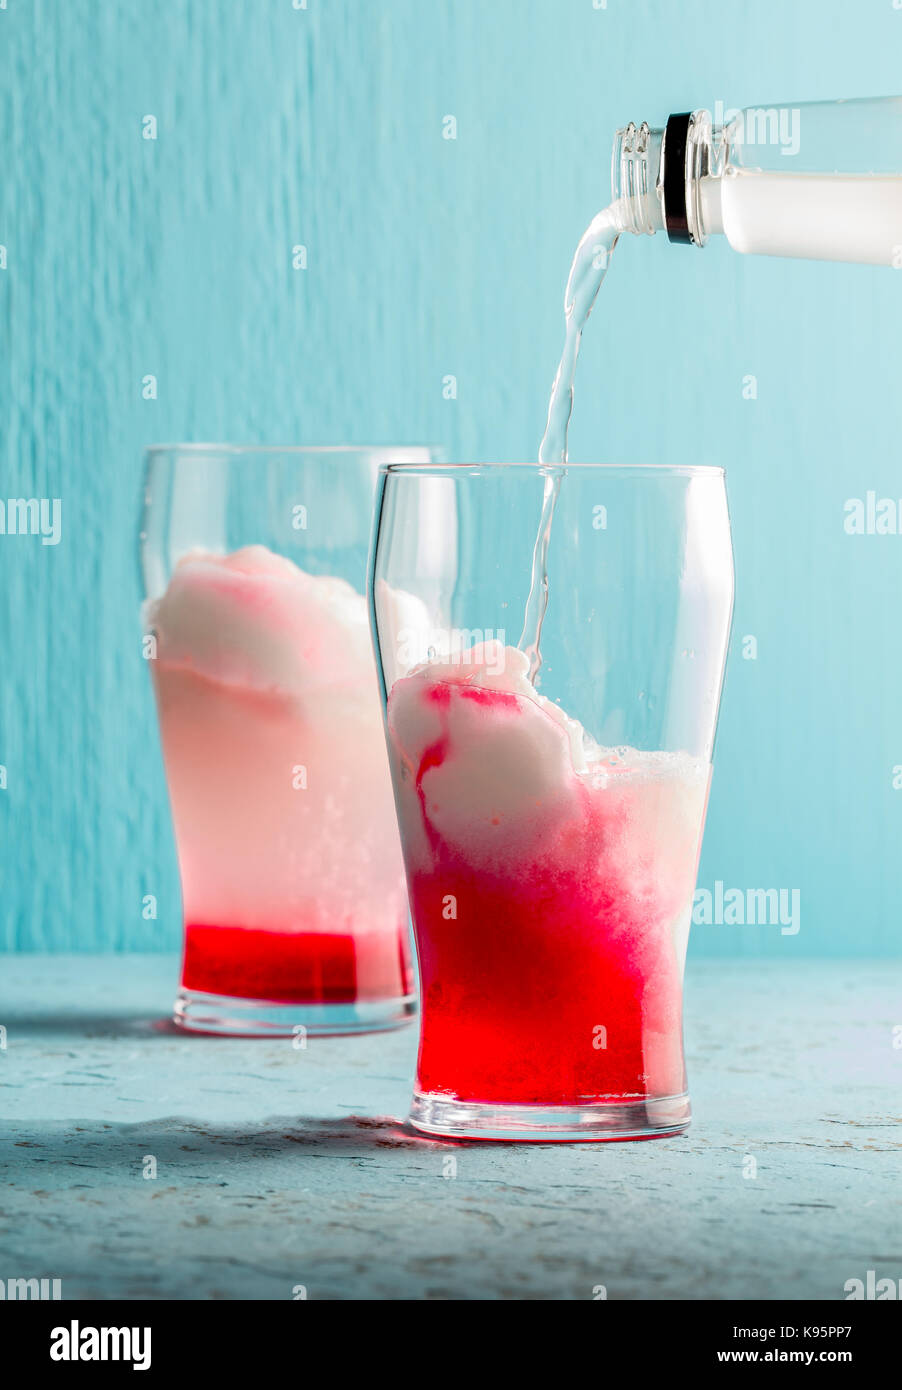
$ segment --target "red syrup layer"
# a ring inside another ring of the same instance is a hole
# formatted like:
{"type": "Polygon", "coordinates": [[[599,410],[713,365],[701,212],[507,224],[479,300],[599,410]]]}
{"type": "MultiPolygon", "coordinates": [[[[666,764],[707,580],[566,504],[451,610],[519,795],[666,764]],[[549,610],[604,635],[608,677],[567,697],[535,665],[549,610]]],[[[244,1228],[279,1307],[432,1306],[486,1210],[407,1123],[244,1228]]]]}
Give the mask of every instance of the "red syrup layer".
{"type": "Polygon", "coordinates": [[[379,1001],[408,995],[413,991],[406,923],[399,927],[397,936],[287,931],[190,924],[186,926],[182,979],[183,987],[197,992],[277,1003],[316,1005],[379,1001]]]}

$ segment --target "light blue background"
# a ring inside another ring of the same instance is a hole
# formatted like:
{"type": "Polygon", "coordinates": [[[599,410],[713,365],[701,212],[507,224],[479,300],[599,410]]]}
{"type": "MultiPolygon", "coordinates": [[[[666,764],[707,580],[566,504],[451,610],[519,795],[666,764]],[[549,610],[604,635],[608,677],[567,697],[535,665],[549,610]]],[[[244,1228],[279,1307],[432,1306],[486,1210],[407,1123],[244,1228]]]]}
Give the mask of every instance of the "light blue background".
{"type": "MultiPolygon", "coordinates": [[[[179,939],[178,883],[147,671],[140,656],[136,540],[141,448],[163,439],[320,443],[370,439],[443,441],[454,459],[533,459],[561,339],[562,288],[576,239],[608,193],[611,137],[616,125],[690,108],[891,93],[902,86],[902,12],[889,0],[607,0],[392,0],[204,0],[10,0],[0,12],[0,241],[9,251],[0,279],[0,495],[63,498],[62,544],[0,536],[0,753],[10,784],[0,795],[0,942],[10,949],[172,948],[179,939]],[[142,920],[143,894],[158,896],[159,920],[142,920]],[[291,269],[293,244],[308,246],[308,270],[291,269]],[[142,400],[142,376],[158,376],[159,399],[142,400]],[[158,140],[141,139],[144,115],[158,117],[158,140]],[[442,139],[444,115],[457,116],[458,140],[442,139]],[[443,399],[443,376],[458,377],[458,400],[443,399]]],[[[892,790],[892,767],[902,763],[901,537],[846,537],[842,504],[867,490],[902,497],[902,274],[866,268],[745,259],[718,244],[701,251],[672,247],[661,236],[623,245],[583,345],[570,453],[574,459],[726,464],[734,530],[739,596],[700,885],[801,888],[802,929],[695,927],[693,950],[733,954],[836,955],[898,953],[902,791],[892,790]],[[758,637],[758,661],[741,660],[743,635],[758,637]],[[758,377],[758,400],[742,399],[744,375],[758,377]]]]}

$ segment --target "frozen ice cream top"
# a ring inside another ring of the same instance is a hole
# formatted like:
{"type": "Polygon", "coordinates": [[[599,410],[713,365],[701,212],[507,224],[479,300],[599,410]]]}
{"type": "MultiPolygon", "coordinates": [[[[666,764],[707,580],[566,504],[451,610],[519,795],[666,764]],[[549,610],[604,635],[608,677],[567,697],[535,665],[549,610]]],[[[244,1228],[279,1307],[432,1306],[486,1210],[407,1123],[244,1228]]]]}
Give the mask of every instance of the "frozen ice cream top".
{"type": "Polygon", "coordinates": [[[684,810],[670,807],[669,818],[686,819],[688,833],[696,836],[708,778],[708,764],[687,754],[602,747],[556,704],[538,694],[529,679],[527,654],[494,641],[463,651],[450,660],[433,658],[393,684],[388,703],[388,725],[404,797],[414,793],[421,808],[423,834],[434,844],[463,848],[475,863],[516,845],[525,854],[545,853],[556,835],[576,833],[576,827],[605,824],[611,836],[643,818],[659,816],[665,803],[686,801],[684,810]]]}
{"type": "Polygon", "coordinates": [[[224,684],[299,695],[324,687],[356,686],[370,700],[376,687],[365,597],[341,578],[313,576],[263,546],[253,545],[224,556],[197,550],[179,559],[165,593],[145,606],[145,625],[157,633],[157,658],[169,665],[183,667],[224,684]]]}
{"type": "MultiPolygon", "coordinates": [[[[594,784],[623,773],[646,774],[669,770],[678,762],[682,772],[697,765],[701,771],[706,765],[684,754],[649,753],[630,748],[607,748],[597,743],[579,721],[569,716],[560,706],[538,693],[529,677],[529,656],[520,650],[492,640],[451,656],[423,662],[393,686],[390,699],[389,724],[405,752],[413,759],[436,734],[439,722],[438,709],[452,706],[454,722],[479,723],[478,709],[486,712],[489,701],[480,697],[480,690],[514,697],[506,706],[528,720],[531,737],[529,762],[558,778],[564,773],[590,776],[594,784]],[[452,686],[460,699],[448,701],[427,692],[427,686],[452,686]]],[[[503,698],[490,701],[493,711],[502,712],[506,704],[503,698]]]]}

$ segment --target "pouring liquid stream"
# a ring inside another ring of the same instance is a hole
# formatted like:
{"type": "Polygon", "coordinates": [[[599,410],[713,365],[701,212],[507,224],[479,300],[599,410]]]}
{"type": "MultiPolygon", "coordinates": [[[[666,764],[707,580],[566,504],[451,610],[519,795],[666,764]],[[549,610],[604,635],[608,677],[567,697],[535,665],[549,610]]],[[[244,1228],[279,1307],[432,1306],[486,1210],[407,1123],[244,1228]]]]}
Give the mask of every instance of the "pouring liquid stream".
{"type": "Polygon", "coordinates": [[[582,334],[609,266],[611,257],[624,226],[620,202],[615,202],[594,217],[578,244],[570,270],[565,293],[565,344],[552,388],[545,432],[539,449],[538,463],[548,465],[538,532],[533,552],[530,589],[525,611],[523,630],[517,646],[528,655],[530,679],[536,686],[542,662],[540,647],[542,627],[548,604],[547,556],[555,507],[568,456],[568,433],[573,404],[574,379],[582,334]]]}
{"type": "Polygon", "coordinates": [[[621,202],[617,201],[595,216],[578,244],[570,270],[565,293],[565,340],[563,352],[553,384],[545,432],[539,449],[538,460],[540,464],[566,464],[568,432],[573,403],[574,379],[582,333],[608,269],[612,255],[624,226],[621,202]]]}

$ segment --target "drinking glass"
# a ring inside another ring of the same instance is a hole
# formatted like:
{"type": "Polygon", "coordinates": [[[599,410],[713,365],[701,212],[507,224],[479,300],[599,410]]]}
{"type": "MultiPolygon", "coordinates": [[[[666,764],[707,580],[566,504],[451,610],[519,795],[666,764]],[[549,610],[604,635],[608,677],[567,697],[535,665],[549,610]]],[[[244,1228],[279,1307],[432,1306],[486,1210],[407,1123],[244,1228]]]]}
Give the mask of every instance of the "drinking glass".
{"type": "Polygon", "coordinates": [[[141,551],[145,588],[145,649],[153,679],[182,885],[185,947],[174,1021],[190,1031],[275,1035],[346,1032],[392,1027],[409,1019],[415,1009],[407,908],[364,590],[378,465],[387,459],[429,461],[431,450],[411,448],[260,448],[219,445],[176,445],[151,448],[147,454],[141,551]]]}
{"type": "Polygon", "coordinates": [[[387,464],[381,471],[370,593],[386,710],[386,730],[420,972],[420,1041],[411,1123],[425,1133],[485,1139],[627,1139],[682,1132],[691,1118],[682,1047],[682,979],[733,599],[732,552],[723,471],[717,467],[387,464]]]}

